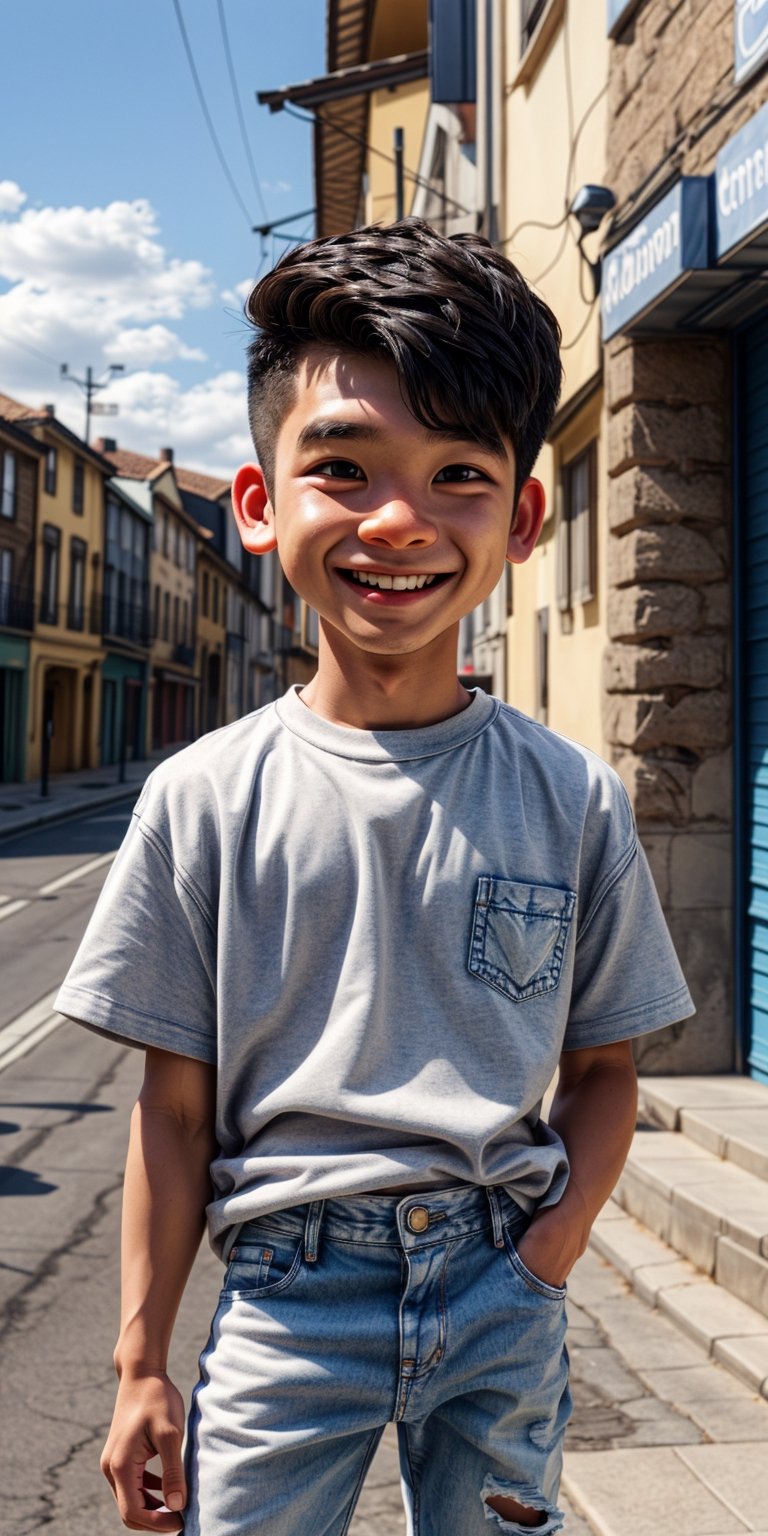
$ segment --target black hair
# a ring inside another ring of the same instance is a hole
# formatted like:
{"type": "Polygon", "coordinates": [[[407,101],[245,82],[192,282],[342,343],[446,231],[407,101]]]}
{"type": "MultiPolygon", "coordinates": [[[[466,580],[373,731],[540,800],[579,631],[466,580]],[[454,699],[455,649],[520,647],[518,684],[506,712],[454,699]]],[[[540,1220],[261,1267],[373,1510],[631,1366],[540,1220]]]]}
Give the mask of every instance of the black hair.
{"type": "Polygon", "coordinates": [[[303,352],[312,345],[388,358],[397,368],[404,400],[416,419],[428,429],[455,431],[497,451],[510,440],[516,455],[515,502],[521,485],[530,474],[554,416],[561,388],[560,328],[550,309],[525,281],[516,267],[480,235],[443,236],[423,221],[410,218],[388,226],[366,226],[342,235],[314,240],[289,251],[254,288],[246,304],[246,315],[258,330],[248,349],[248,403],[251,431],[268,486],[273,487],[277,435],[295,397],[295,377],[303,352]]]}

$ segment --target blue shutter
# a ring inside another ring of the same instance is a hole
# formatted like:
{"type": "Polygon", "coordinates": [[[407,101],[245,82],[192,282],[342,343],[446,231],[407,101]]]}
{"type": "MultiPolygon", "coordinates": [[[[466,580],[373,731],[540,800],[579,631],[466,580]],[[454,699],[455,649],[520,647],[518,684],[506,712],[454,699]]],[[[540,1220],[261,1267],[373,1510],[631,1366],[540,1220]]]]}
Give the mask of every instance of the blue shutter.
{"type": "Polygon", "coordinates": [[[476,13],[475,0],[430,0],[430,56],[431,100],[436,103],[451,104],[470,103],[476,101],[476,13]]]}
{"type": "Polygon", "coordinates": [[[748,1063],[752,1075],[768,1083],[768,318],[752,325],[742,340],[741,392],[743,445],[741,480],[742,545],[740,562],[743,573],[741,604],[743,617],[741,655],[744,848],[744,889],[740,894],[744,921],[745,1007],[748,1029],[748,1063]]]}

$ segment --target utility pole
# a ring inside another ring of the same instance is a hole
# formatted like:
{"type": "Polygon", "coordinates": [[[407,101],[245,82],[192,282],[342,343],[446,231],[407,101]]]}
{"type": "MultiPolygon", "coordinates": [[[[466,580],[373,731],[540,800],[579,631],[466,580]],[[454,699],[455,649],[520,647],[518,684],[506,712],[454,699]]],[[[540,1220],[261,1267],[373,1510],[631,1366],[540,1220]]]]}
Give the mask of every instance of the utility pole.
{"type": "Polygon", "coordinates": [[[393,140],[395,167],[395,182],[396,222],[402,221],[404,215],[404,132],[403,127],[394,127],[393,140]]]}
{"type": "Polygon", "coordinates": [[[106,405],[100,407],[94,404],[94,397],[97,392],[105,388],[114,374],[125,372],[123,364],[110,364],[100,379],[95,379],[90,365],[86,368],[84,380],[70,374],[68,364],[64,363],[59,366],[61,376],[78,386],[85,393],[86,411],[84,440],[88,445],[90,436],[90,422],[92,414],[117,414],[117,406],[110,407],[106,405]]]}

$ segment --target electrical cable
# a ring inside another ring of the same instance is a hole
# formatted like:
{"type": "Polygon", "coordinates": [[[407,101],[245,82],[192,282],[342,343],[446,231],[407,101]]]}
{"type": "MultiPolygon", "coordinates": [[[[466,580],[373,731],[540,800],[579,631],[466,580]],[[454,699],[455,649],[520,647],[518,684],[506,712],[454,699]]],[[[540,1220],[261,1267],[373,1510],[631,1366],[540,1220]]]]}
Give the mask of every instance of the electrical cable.
{"type": "Polygon", "coordinates": [[[567,343],[561,344],[560,351],[563,352],[573,349],[582,338],[586,331],[591,320],[596,301],[596,298],[588,302],[588,309],[583,322],[580,328],[573,339],[567,343]]]}
{"type": "Polygon", "coordinates": [[[256,193],[260,206],[264,222],[269,221],[261,185],[248,138],[242,106],[235,73],[225,16],[223,0],[217,0],[218,16],[229,76],[240,129],[241,136],[256,193]]]}
{"type": "Polygon", "coordinates": [[[42,352],[38,349],[11,336],[4,332],[0,332],[0,340],[5,340],[16,346],[49,363],[58,370],[61,366],[60,362],[49,355],[42,352]]]}
{"type": "Polygon", "coordinates": [[[223,152],[207,105],[195,63],[180,6],[180,0],[172,0],[193,82],[212,142],[223,171],[235,198],[242,211],[251,231],[254,221],[238,189],[223,152]]]}
{"type": "MultiPolygon", "coordinates": [[[[332,131],[365,148],[369,153],[382,159],[394,167],[397,163],[395,158],[374,146],[366,139],[326,117],[317,110],[309,116],[297,111],[290,103],[284,103],[282,109],[298,121],[311,124],[318,122],[332,131]]],[[[470,217],[474,216],[473,210],[468,209],[436,188],[431,181],[403,166],[403,175],[438,198],[444,205],[449,205],[460,213],[470,217]]]]}

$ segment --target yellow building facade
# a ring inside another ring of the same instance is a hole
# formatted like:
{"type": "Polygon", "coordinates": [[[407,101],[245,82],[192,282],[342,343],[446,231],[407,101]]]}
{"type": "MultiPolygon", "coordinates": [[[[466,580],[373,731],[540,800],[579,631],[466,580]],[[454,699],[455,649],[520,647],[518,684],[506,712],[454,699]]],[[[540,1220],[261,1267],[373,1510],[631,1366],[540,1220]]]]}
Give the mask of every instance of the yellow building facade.
{"type": "Polygon", "coordinates": [[[30,675],[26,777],[39,777],[46,767],[52,773],[95,767],[100,760],[101,668],[105,654],[101,634],[101,583],[103,556],[105,483],[110,471],[104,460],[48,413],[42,416],[30,410],[30,429],[46,451],[40,478],[35,561],[35,630],[30,641],[30,675]]]}

